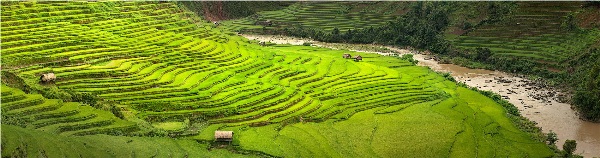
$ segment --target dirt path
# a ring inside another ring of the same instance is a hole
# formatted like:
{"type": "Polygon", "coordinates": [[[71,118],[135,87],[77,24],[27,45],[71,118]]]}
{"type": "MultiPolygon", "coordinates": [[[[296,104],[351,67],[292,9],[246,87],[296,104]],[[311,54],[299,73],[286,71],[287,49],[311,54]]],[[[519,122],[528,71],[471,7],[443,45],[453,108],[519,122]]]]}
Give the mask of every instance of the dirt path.
{"type": "Polygon", "coordinates": [[[413,54],[413,58],[419,61],[418,65],[431,67],[434,71],[449,72],[459,82],[463,82],[470,86],[477,87],[482,90],[488,90],[499,94],[518,108],[523,116],[538,123],[538,126],[542,128],[544,132],[548,132],[552,131],[558,134],[559,141],[557,145],[560,149],[566,139],[577,140],[577,149],[575,152],[586,157],[600,157],[600,124],[596,123],[592,123],[580,120],[569,104],[562,103],[558,102],[557,96],[562,94],[555,90],[520,76],[502,72],[479,69],[471,69],[451,64],[440,64],[429,56],[417,51],[413,51],[390,46],[385,46],[365,44],[348,44],[319,42],[314,40],[282,36],[264,35],[244,35],[243,36],[251,40],[256,40],[280,44],[284,44],[301,45],[306,42],[310,42],[313,46],[337,49],[345,49],[362,52],[375,53],[382,55],[401,54],[413,54]]]}

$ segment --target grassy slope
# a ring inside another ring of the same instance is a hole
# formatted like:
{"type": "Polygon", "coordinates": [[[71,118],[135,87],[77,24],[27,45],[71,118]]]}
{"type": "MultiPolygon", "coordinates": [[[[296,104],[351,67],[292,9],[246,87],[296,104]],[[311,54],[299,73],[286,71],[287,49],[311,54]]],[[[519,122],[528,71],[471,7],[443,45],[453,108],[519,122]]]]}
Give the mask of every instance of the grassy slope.
{"type": "Polygon", "coordinates": [[[390,21],[394,20],[396,16],[405,12],[405,8],[409,6],[407,2],[303,2],[293,4],[286,8],[281,10],[259,12],[255,15],[240,19],[230,20],[222,22],[223,26],[228,30],[237,31],[243,30],[245,31],[262,30],[263,25],[255,25],[255,22],[271,20],[274,25],[266,29],[280,29],[289,28],[297,26],[301,26],[307,28],[315,28],[330,31],[337,27],[342,32],[352,29],[359,29],[371,27],[375,27],[383,25],[390,21]]]}
{"type": "Polygon", "coordinates": [[[207,150],[208,144],[202,144],[190,139],[176,139],[156,137],[133,137],[100,135],[95,135],[71,137],[58,135],[39,131],[24,129],[19,127],[8,125],[2,125],[2,156],[29,157],[130,157],[220,157],[251,157],[251,155],[246,155],[234,154],[226,150],[207,150]]]}
{"type": "MultiPolygon", "coordinates": [[[[583,2],[558,2],[552,3],[530,2],[520,2],[516,11],[512,14],[510,18],[499,23],[482,25],[474,29],[465,35],[456,37],[449,38],[456,48],[474,49],[479,47],[488,48],[495,54],[491,58],[519,59],[532,63],[534,67],[543,71],[555,73],[564,73],[570,68],[569,61],[578,56],[593,44],[600,40],[600,31],[596,30],[579,31],[568,31],[560,27],[569,13],[574,13],[579,10],[583,2]]],[[[502,67],[502,63],[498,62],[498,67],[502,67]]],[[[520,69],[531,69],[531,65],[529,67],[520,69]]]]}
{"type": "MultiPolygon", "coordinates": [[[[151,123],[163,128],[171,122],[190,122],[184,127],[190,139],[211,141],[215,129],[230,129],[236,131],[234,144],[245,150],[254,150],[277,156],[330,156],[334,157],[416,155],[429,157],[450,156],[459,157],[481,155],[487,156],[536,157],[551,156],[552,152],[542,143],[535,140],[528,134],[519,130],[512,124],[501,106],[473,91],[461,88],[432,71],[397,58],[354,52],[363,56],[364,61],[356,62],[340,58],[346,51],[311,47],[282,45],[263,47],[240,37],[227,35],[191,18],[173,3],[137,2],[29,2],[3,3],[2,22],[2,71],[10,71],[18,75],[33,89],[82,92],[96,94],[101,100],[124,107],[128,119],[142,124],[151,123]],[[58,78],[54,86],[39,86],[37,74],[54,71],[58,78]],[[297,120],[309,121],[304,125],[297,120]]],[[[118,155],[136,153],[168,155],[173,151],[199,144],[165,138],[134,138],[166,144],[152,151],[137,145],[130,148],[105,147],[131,138],[95,135],[79,137],[75,140],[108,148],[118,155]]],[[[52,142],[44,137],[25,137],[32,141],[52,142]]],[[[14,131],[2,143],[17,140],[14,131]]],[[[9,127],[23,134],[35,131],[9,127]]],[[[181,129],[167,127],[174,134],[181,134],[181,129]]],[[[52,146],[42,146],[42,150],[58,150],[52,146]]],[[[12,153],[18,144],[13,144],[11,149],[2,152],[12,153]]],[[[39,148],[28,145],[34,154],[39,148]]],[[[94,154],[103,154],[103,151],[90,151],[94,154]]],[[[59,140],[73,137],[56,136],[59,140]]]]}
{"type": "Polygon", "coordinates": [[[215,2],[207,1],[203,2],[197,1],[181,1],[177,2],[185,6],[186,8],[200,16],[202,16],[208,20],[222,20],[239,18],[246,17],[261,11],[265,11],[278,10],[286,7],[296,2],[291,1],[287,2],[283,1],[258,1],[260,2],[252,1],[233,1],[215,2]],[[221,15],[224,17],[215,17],[221,15]]]}
{"type": "MultiPolygon", "coordinates": [[[[595,30],[581,31],[568,31],[560,28],[566,17],[569,13],[575,13],[577,20],[583,26],[588,28],[593,25],[596,9],[592,6],[581,11],[581,6],[585,2],[557,2],[553,3],[537,2],[522,2],[516,3],[517,8],[499,22],[477,25],[483,21],[490,18],[490,7],[493,3],[483,2],[469,2],[461,3],[445,3],[452,11],[450,16],[450,25],[446,32],[446,39],[450,40],[454,48],[460,49],[463,55],[455,55],[462,57],[455,58],[454,63],[471,67],[497,69],[534,74],[549,77],[567,73],[575,65],[569,65],[570,61],[585,52],[588,47],[600,41],[600,31],[595,30]],[[473,62],[472,57],[475,53],[474,48],[489,48],[493,54],[487,63],[473,62]],[[524,59],[516,66],[512,66],[513,59],[524,59]],[[468,25],[476,27],[467,31],[462,29],[468,25]]],[[[257,21],[274,20],[274,27],[266,27],[267,31],[301,26],[307,28],[314,28],[329,31],[335,28],[345,31],[349,29],[359,29],[384,25],[386,21],[393,20],[393,16],[401,14],[407,10],[412,3],[381,2],[377,3],[372,2],[360,3],[298,3],[281,10],[260,12],[256,15],[245,18],[225,21],[221,27],[227,30],[243,30],[260,33],[264,33],[263,26],[253,24],[257,21]],[[380,18],[368,18],[376,15],[380,18]]],[[[511,6],[507,4],[496,4],[496,6],[511,6]]]]}
{"type": "Polygon", "coordinates": [[[52,133],[64,135],[82,135],[105,134],[110,134],[134,132],[139,130],[135,123],[123,120],[116,117],[111,112],[99,110],[89,106],[73,102],[65,102],[55,99],[46,99],[38,94],[25,94],[23,91],[2,85],[2,115],[5,123],[10,122],[11,124],[52,133]]]}

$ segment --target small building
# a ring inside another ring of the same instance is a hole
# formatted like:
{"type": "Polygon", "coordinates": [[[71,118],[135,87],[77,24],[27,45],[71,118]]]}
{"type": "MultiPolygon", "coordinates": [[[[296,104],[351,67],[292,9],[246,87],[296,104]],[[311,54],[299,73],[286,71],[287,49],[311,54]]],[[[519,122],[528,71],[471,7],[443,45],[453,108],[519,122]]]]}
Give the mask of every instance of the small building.
{"type": "Polygon", "coordinates": [[[42,74],[40,77],[40,81],[45,82],[55,81],[56,79],[56,77],[54,73],[48,73],[46,74],[42,74]]]}
{"type": "Polygon", "coordinates": [[[344,55],[343,53],[343,58],[347,59],[352,58],[350,54],[349,53],[345,53],[344,55]]]}
{"type": "Polygon", "coordinates": [[[233,139],[233,131],[215,131],[215,141],[222,141],[231,142],[233,139]]]}
{"type": "Polygon", "coordinates": [[[354,57],[355,61],[357,62],[362,60],[362,56],[358,55],[354,57]]]}

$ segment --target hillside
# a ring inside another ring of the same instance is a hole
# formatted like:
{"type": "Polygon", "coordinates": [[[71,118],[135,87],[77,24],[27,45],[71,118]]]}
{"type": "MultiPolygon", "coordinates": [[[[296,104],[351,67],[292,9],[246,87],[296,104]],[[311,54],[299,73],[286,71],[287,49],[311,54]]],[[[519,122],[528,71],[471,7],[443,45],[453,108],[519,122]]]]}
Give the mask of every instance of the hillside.
{"type": "Polygon", "coordinates": [[[284,8],[296,2],[292,1],[179,1],[176,3],[180,4],[192,12],[199,16],[201,16],[210,21],[217,21],[224,20],[241,18],[249,16],[261,11],[266,11],[279,10],[284,8]]]}
{"type": "Polygon", "coordinates": [[[314,28],[323,30],[329,32],[336,28],[342,32],[355,29],[362,29],[370,27],[377,27],[385,24],[405,12],[410,3],[406,2],[393,2],[303,2],[295,3],[284,9],[271,11],[262,11],[250,16],[243,18],[224,21],[222,23],[226,30],[241,32],[264,32],[263,28],[274,31],[286,29],[291,29],[296,27],[303,28],[314,28]],[[270,26],[261,23],[267,20],[273,22],[270,26]]]}
{"type": "Polygon", "coordinates": [[[1,37],[2,69],[2,117],[15,120],[2,123],[2,156],[43,155],[62,157],[73,155],[151,157],[215,157],[248,156],[305,157],[395,157],[399,155],[411,157],[548,157],[554,154],[541,140],[539,130],[523,119],[514,106],[491,99],[473,90],[464,87],[433,71],[397,57],[304,46],[279,45],[261,46],[242,37],[217,29],[172,2],[3,2],[2,7],[1,37]],[[228,147],[214,142],[214,130],[234,130],[234,140],[228,147]],[[50,83],[40,83],[39,75],[53,72],[58,79],[50,83]],[[363,56],[363,61],[357,62],[341,57],[345,53],[363,56]],[[225,148],[232,152],[226,152],[217,148],[225,148]]]}
{"type": "MultiPolygon", "coordinates": [[[[595,78],[590,70],[599,62],[595,60],[600,39],[599,20],[600,10],[597,2],[416,2],[394,2],[306,3],[298,3],[281,10],[260,12],[249,17],[225,21],[217,28],[245,33],[268,34],[281,34],[316,40],[324,42],[377,44],[392,45],[430,51],[443,63],[450,63],[468,67],[498,70],[526,75],[530,78],[543,78],[549,85],[563,89],[572,93],[596,94],[596,90],[588,88],[595,78]],[[274,25],[264,27],[260,23],[270,19],[274,25]],[[383,18],[350,18],[356,16],[376,16],[383,18]],[[369,22],[373,19],[379,22],[369,22]]],[[[581,95],[562,99],[574,104],[585,120],[598,121],[600,118],[600,111],[597,106],[600,99],[586,99],[600,96],[581,95]]]]}
{"type": "Polygon", "coordinates": [[[472,29],[467,33],[457,37],[448,38],[456,50],[449,54],[448,59],[453,63],[475,68],[495,69],[535,76],[543,77],[552,85],[562,88],[574,94],[571,102],[579,112],[582,119],[593,121],[600,121],[600,100],[597,89],[594,89],[597,77],[594,67],[598,67],[598,48],[600,41],[600,32],[597,22],[600,9],[596,6],[589,6],[593,2],[555,2],[551,3],[539,2],[520,2],[515,12],[508,18],[498,23],[492,24],[485,24],[472,29]]]}
{"type": "Polygon", "coordinates": [[[206,150],[209,146],[206,144],[202,144],[190,139],[180,140],[163,137],[133,137],[100,135],[92,135],[73,137],[52,134],[50,133],[25,129],[14,126],[2,124],[2,156],[5,157],[212,157],[216,158],[229,157],[255,157],[257,156],[247,155],[235,154],[223,149],[206,150]]]}
{"type": "Polygon", "coordinates": [[[480,62],[488,63],[500,68],[509,70],[535,74],[546,73],[557,73],[565,71],[569,68],[568,62],[578,55],[592,44],[599,40],[600,35],[600,31],[576,31],[566,28],[566,21],[569,14],[572,14],[579,9],[585,3],[581,2],[559,2],[555,3],[533,2],[520,2],[517,10],[512,14],[510,18],[495,24],[485,24],[473,29],[469,32],[455,39],[451,39],[454,45],[458,48],[472,49],[477,48],[489,48],[494,55],[480,62]],[[524,59],[517,61],[517,65],[506,65],[507,60],[513,64],[516,62],[509,59],[524,59]]]}
{"type": "Polygon", "coordinates": [[[4,124],[11,124],[57,134],[66,135],[82,135],[107,134],[131,132],[139,130],[135,123],[123,120],[116,117],[110,112],[96,109],[90,106],[86,106],[73,102],[63,102],[57,99],[47,99],[38,94],[25,94],[23,91],[2,85],[2,119],[4,124]]]}

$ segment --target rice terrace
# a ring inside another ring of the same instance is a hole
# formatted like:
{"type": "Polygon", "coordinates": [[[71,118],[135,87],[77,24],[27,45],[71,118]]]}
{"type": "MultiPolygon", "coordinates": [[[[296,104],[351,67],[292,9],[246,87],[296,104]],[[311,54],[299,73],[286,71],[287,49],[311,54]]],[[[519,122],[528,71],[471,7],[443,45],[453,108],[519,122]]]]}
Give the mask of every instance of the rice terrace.
{"type": "Polygon", "coordinates": [[[556,2],[526,1],[452,2],[444,1],[128,1],[2,1],[0,22],[1,58],[1,157],[322,157],[600,157],[600,18],[600,3],[593,1],[556,2]],[[443,69],[459,67],[466,75],[443,69]],[[302,41],[293,45],[292,38],[302,41]]]}

